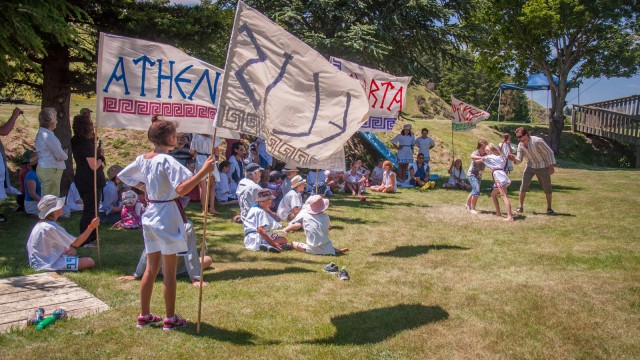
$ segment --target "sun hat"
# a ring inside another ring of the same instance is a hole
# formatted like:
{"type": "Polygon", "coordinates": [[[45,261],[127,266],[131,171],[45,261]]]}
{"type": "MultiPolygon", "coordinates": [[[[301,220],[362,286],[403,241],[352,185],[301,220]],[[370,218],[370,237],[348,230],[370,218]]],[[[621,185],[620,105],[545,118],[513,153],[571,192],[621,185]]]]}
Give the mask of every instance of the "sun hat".
{"type": "Polygon", "coordinates": [[[299,170],[295,167],[290,168],[286,167],[283,170],[285,174],[291,172],[299,172],[299,170]]]}
{"type": "Polygon", "coordinates": [[[39,213],[39,218],[44,219],[52,212],[56,210],[62,209],[64,207],[66,198],[64,197],[59,198],[54,195],[49,194],[42,197],[37,206],[39,213]]]}
{"type": "Polygon", "coordinates": [[[110,166],[109,169],[107,171],[107,175],[109,179],[111,179],[117,176],[118,173],[123,170],[123,167],[117,164],[110,166]]]}
{"type": "Polygon", "coordinates": [[[306,184],[306,180],[301,177],[300,175],[295,175],[291,180],[291,187],[292,189],[296,187],[301,184],[306,184]]]}
{"type": "Polygon", "coordinates": [[[259,191],[258,194],[256,201],[258,202],[262,201],[266,201],[275,199],[275,197],[274,197],[269,189],[263,189],[259,191]]]}
{"type": "Polygon", "coordinates": [[[21,164],[27,164],[30,162],[30,158],[31,154],[35,152],[34,150],[28,149],[30,150],[26,150],[23,154],[23,158],[21,164]]]}
{"type": "Polygon", "coordinates": [[[138,199],[137,195],[134,191],[130,190],[126,190],[128,191],[123,192],[121,197],[124,205],[129,206],[135,205],[138,199]]]}
{"type": "Polygon", "coordinates": [[[403,130],[410,130],[412,129],[412,125],[410,124],[406,124],[403,126],[403,130]]]}
{"type": "Polygon", "coordinates": [[[307,201],[308,206],[308,210],[307,211],[311,214],[318,214],[326,210],[329,206],[329,200],[327,199],[322,198],[322,196],[318,195],[312,195],[307,201]]]}
{"type": "Polygon", "coordinates": [[[259,164],[253,163],[249,163],[246,167],[246,171],[249,172],[254,172],[260,170],[260,171],[265,170],[258,165],[259,164]]]}

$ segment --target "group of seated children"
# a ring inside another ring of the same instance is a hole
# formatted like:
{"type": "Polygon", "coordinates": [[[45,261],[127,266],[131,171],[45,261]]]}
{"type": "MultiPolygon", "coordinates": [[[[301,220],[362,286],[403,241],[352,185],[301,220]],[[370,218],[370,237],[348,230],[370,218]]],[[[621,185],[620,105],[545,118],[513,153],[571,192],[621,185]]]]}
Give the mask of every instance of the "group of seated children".
{"type": "MultiPolygon", "coordinates": [[[[348,249],[335,249],[328,235],[329,225],[329,217],[324,212],[330,202],[319,195],[312,195],[303,205],[302,194],[308,182],[299,175],[293,175],[289,180],[291,189],[284,195],[277,208],[277,214],[273,212],[273,202],[276,198],[272,189],[262,189],[257,185],[262,169],[259,165],[252,163],[247,166],[247,177],[241,181],[238,187],[238,197],[240,201],[240,218],[244,227],[244,245],[249,250],[279,253],[284,250],[294,249],[305,253],[333,255],[347,251],[348,249]],[[290,244],[283,233],[304,228],[307,240],[305,244],[299,243],[290,244]],[[282,228],[281,219],[289,221],[287,228],[277,231],[282,228]]],[[[288,173],[297,173],[297,169],[289,169],[288,173]]]]}

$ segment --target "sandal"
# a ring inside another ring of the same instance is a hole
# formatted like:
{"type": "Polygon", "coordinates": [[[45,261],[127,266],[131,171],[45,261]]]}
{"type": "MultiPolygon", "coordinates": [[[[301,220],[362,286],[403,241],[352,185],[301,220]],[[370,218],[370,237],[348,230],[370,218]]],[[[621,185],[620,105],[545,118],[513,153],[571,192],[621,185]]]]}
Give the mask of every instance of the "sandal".
{"type": "Polygon", "coordinates": [[[524,211],[523,207],[518,207],[516,210],[517,213],[523,213],[524,211]]]}
{"type": "Polygon", "coordinates": [[[169,331],[180,328],[185,327],[187,324],[187,320],[183,318],[176,314],[170,318],[165,318],[164,321],[163,330],[165,331],[169,331]]]}
{"type": "Polygon", "coordinates": [[[137,319],[137,328],[142,328],[148,325],[162,321],[162,318],[151,313],[150,313],[146,315],[140,315],[137,319]]]}

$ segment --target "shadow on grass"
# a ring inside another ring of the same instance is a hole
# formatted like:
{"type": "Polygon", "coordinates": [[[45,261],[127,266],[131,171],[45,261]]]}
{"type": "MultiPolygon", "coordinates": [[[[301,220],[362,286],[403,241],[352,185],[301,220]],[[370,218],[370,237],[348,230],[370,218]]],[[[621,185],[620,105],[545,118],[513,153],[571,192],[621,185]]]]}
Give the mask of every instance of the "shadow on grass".
{"type": "Polygon", "coordinates": [[[331,218],[332,221],[340,222],[350,224],[372,224],[378,222],[376,221],[375,221],[371,218],[366,219],[358,218],[353,217],[353,218],[332,215],[331,218]]]}
{"type": "Polygon", "coordinates": [[[371,255],[375,256],[392,257],[404,258],[413,257],[425,254],[433,250],[467,250],[471,249],[467,247],[463,247],[452,245],[411,245],[409,246],[398,246],[393,250],[385,252],[375,253],[371,255]]]}
{"type": "Polygon", "coordinates": [[[281,342],[270,340],[268,341],[260,338],[249,332],[240,330],[236,331],[229,330],[211,325],[206,323],[201,323],[200,334],[196,334],[197,326],[191,326],[184,332],[191,335],[208,337],[215,340],[231,343],[238,345],[250,346],[253,345],[277,345],[281,342]]]}
{"type": "Polygon", "coordinates": [[[426,306],[419,304],[402,304],[393,306],[369,310],[332,317],[331,322],[336,328],[336,334],[330,338],[320,339],[304,342],[310,344],[357,345],[361,345],[378,343],[401,332],[439,321],[448,319],[449,314],[439,306],[426,306]]]}
{"type": "Polygon", "coordinates": [[[282,269],[243,269],[223,270],[223,271],[204,274],[205,281],[226,281],[243,279],[261,277],[276,276],[284,274],[301,273],[308,273],[313,271],[308,269],[296,267],[290,267],[282,269]]]}
{"type": "Polygon", "coordinates": [[[280,254],[267,254],[260,252],[255,252],[247,250],[235,251],[224,249],[210,249],[208,254],[214,258],[214,263],[230,263],[247,262],[254,263],[258,261],[286,264],[316,264],[323,263],[320,261],[315,261],[297,257],[291,257],[280,254]]]}
{"type": "MultiPolygon", "coordinates": [[[[554,217],[576,217],[576,215],[575,214],[565,213],[555,212],[555,214],[553,215],[549,215],[547,216],[554,217]]],[[[546,212],[532,212],[532,214],[537,215],[547,215],[546,212]]]]}

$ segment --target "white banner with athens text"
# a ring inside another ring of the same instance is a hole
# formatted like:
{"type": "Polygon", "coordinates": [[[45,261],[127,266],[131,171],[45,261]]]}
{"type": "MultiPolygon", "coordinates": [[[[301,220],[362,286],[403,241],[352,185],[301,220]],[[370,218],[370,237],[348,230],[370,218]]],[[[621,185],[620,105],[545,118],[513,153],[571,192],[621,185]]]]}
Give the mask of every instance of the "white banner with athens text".
{"type": "MultiPolygon", "coordinates": [[[[100,37],[96,94],[97,98],[96,121],[97,125],[103,127],[148,130],[153,115],[161,115],[164,119],[176,121],[180,132],[207,134],[212,134],[214,130],[214,121],[218,108],[220,85],[223,79],[223,70],[191,56],[172,46],[143,40],[101,33],[100,37]]],[[[223,138],[239,138],[239,133],[219,128],[217,136],[223,138]]]]}

